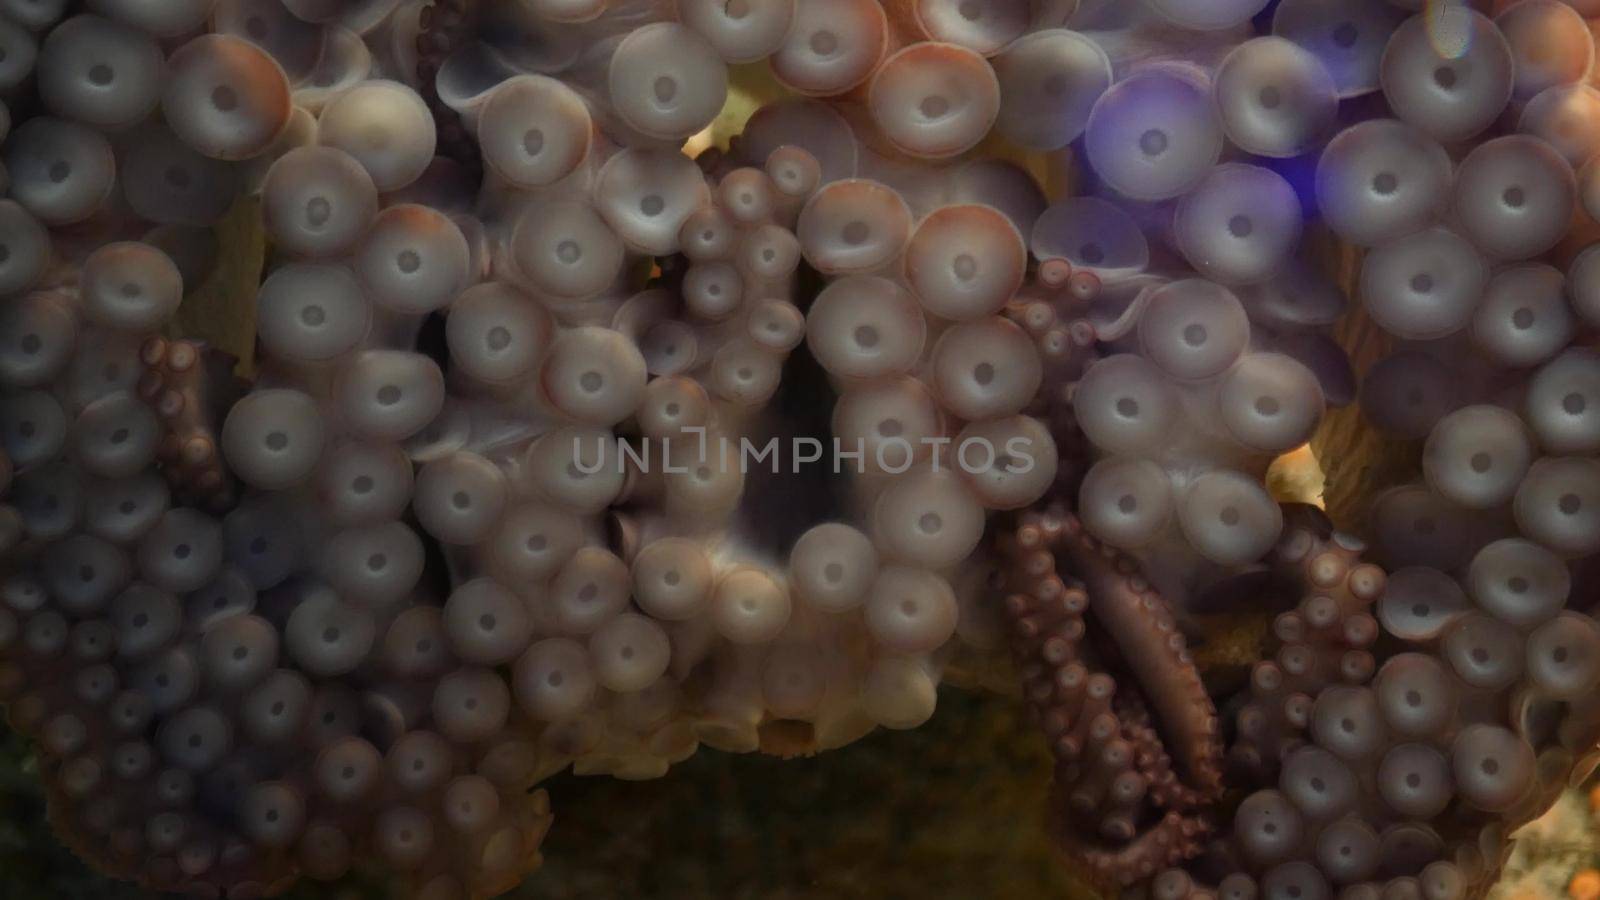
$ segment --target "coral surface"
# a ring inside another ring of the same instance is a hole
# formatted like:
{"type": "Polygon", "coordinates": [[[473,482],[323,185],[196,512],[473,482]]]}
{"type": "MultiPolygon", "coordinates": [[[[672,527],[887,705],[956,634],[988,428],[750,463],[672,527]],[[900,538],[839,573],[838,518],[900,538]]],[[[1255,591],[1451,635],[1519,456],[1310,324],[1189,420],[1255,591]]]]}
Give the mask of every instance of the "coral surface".
{"type": "Polygon", "coordinates": [[[1049,828],[1066,870],[1108,894],[1155,900],[1454,900],[1485,895],[1512,850],[1509,836],[1600,762],[1600,243],[1600,117],[1589,1],[1276,0],[104,0],[0,0],[0,696],[12,727],[36,743],[52,826],[73,851],[109,874],[161,890],[246,900],[378,865],[418,900],[497,897],[539,867],[558,773],[656,779],[700,749],[803,757],[929,720],[942,683],[1018,691],[1053,759],[1049,828]]]}

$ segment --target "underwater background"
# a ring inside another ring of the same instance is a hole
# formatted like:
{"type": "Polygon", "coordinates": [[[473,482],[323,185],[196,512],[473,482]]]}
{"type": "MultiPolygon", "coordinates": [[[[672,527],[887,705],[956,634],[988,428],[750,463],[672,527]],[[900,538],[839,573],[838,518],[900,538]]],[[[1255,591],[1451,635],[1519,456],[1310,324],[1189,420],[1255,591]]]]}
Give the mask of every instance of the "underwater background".
{"type": "MultiPolygon", "coordinates": [[[[992,898],[996,900],[1093,900],[1094,894],[1073,879],[1047,837],[1043,798],[1051,762],[1018,697],[945,688],[933,719],[917,730],[876,732],[850,746],[813,757],[786,760],[764,754],[698,753],[657,780],[634,782],[564,773],[545,783],[558,819],[542,849],[545,864],[507,898],[553,900],[717,898],[721,900],[798,900],[802,898],[992,898]]],[[[4,900],[151,900],[163,896],[94,873],[57,841],[45,820],[45,803],[28,744],[0,725],[0,897],[4,900]]],[[[1490,900],[1600,900],[1600,829],[1587,791],[1574,788],[1547,814],[1521,831],[1516,851],[1490,900]]],[[[284,896],[290,900],[383,900],[391,894],[382,879],[369,873],[329,885],[303,881],[284,896]]]]}
{"type": "MultiPolygon", "coordinates": [[[[543,867],[508,897],[535,900],[607,898],[748,898],[893,897],[1092,898],[1065,871],[1046,834],[1042,796],[1049,779],[1049,757],[1017,698],[946,689],[933,719],[917,731],[880,731],[848,747],[810,758],[786,760],[763,754],[698,753],[660,779],[638,782],[563,774],[546,782],[558,822],[543,846],[543,867]]],[[[44,802],[28,744],[6,730],[0,742],[0,899],[9,900],[84,898],[131,900],[161,896],[92,873],[56,840],[45,821],[44,802]]],[[[328,886],[305,881],[284,896],[298,900],[378,900],[389,895],[382,881],[353,878],[328,886]]]]}

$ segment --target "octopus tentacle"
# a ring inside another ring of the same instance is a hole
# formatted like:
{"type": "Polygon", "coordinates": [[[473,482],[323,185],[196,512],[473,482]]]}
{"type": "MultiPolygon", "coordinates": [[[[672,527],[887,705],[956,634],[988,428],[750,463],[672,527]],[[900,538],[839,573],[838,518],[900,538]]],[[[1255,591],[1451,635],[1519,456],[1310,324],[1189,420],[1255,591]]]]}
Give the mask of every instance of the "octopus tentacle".
{"type": "Polygon", "coordinates": [[[198,505],[214,510],[228,509],[236,500],[236,485],[223,463],[216,424],[239,390],[231,371],[235,362],[231,355],[200,342],[151,337],[140,348],[140,361],[145,370],[138,383],[138,394],[158,413],[166,430],[157,454],[162,470],[175,489],[198,505]]]}
{"type": "Polygon", "coordinates": [[[1000,536],[999,548],[1013,560],[1011,591],[1006,604],[1029,705],[1049,739],[1057,760],[1052,805],[1058,840],[1064,851],[1100,882],[1125,886],[1199,854],[1212,825],[1206,809],[1221,795],[1222,745],[1215,711],[1164,601],[1142,580],[1132,562],[1099,546],[1057,505],[1024,515],[1015,531],[1000,536]],[[1109,638],[1124,666],[1137,657],[1153,664],[1134,666],[1133,690],[1119,684],[1085,644],[1085,615],[1109,638]],[[1081,581],[1067,582],[1056,572],[1058,564],[1071,566],[1081,581]],[[1177,746],[1169,753],[1163,734],[1177,746]]]}
{"type": "Polygon", "coordinates": [[[1371,649],[1380,629],[1369,608],[1383,590],[1386,578],[1381,568],[1360,560],[1361,543],[1313,519],[1307,527],[1291,528],[1279,544],[1272,561],[1278,576],[1298,586],[1301,599],[1293,610],[1281,614],[1273,623],[1273,635],[1279,645],[1273,658],[1260,660],[1252,669],[1248,699],[1237,713],[1238,738],[1229,749],[1229,763],[1234,769],[1264,785],[1276,779],[1279,760],[1292,745],[1304,738],[1315,696],[1326,687],[1340,683],[1358,685],[1370,680],[1375,664],[1371,649]]]}
{"type": "Polygon", "coordinates": [[[1110,634],[1144,690],[1146,702],[1153,705],[1162,728],[1172,732],[1176,758],[1193,781],[1194,795],[1189,801],[1197,803],[1220,794],[1222,781],[1220,731],[1213,705],[1166,602],[1151,587],[1132,560],[1093,540],[1074,517],[1063,520],[1063,551],[1088,587],[1095,622],[1110,634]]]}

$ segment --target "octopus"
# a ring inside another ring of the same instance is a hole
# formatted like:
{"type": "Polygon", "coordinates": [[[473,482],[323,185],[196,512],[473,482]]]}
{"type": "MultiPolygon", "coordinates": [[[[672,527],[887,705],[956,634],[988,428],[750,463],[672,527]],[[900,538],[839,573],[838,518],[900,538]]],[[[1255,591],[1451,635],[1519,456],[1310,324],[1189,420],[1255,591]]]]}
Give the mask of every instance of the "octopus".
{"type": "Polygon", "coordinates": [[[699,750],[805,756],[929,720],[942,682],[1018,693],[1054,759],[1047,813],[1063,865],[1108,896],[1157,900],[1464,900],[1492,887],[1517,830],[1600,764],[1600,564],[1600,106],[1589,0],[1424,4],[1404,0],[217,0],[0,3],[0,704],[37,751],[56,833],[91,866],[154,889],[246,900],[376,867],[419,900],[499,897],[533,875],[556,815],[541,784],[558,772],[654,779],[699,750]],[[1316,458],[1326,491],[1273,490],[1282,460],[1316,458]]]}

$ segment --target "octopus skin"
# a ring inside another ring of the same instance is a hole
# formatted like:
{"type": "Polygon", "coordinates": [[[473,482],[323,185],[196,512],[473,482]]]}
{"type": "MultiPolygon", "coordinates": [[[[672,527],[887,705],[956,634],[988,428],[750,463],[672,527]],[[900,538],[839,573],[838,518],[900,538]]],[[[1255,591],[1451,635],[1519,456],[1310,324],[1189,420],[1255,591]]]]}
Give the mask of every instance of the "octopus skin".
{"type": "Polygon", "coordinates": [[[1600,259],[1591,3],[1546,0],[1417,8],[1410,0],[1080,0],[201,0],[0,6],[0,694],[10,725],[35,743],[56,833],[97,869],[160,890],[245,900],[375,867],[424,900],[498,897],[532,874],[554,816],[540,783],[559,772],[653,779],[700,749],[804,756],[929,719],[942,682],[1011,682],[1056,759],[1047,804],[1064,865],[1111,896],[1165,900],[1482,897],[1505,860],[1511,833],[1599,760],[1600,627],[1592,615],[1600,541],[1600,259]],[[260,223],[266,270],[209,301],[254,324],[255,347],[220,346],[177,325],[208,272],[226,272],[239,220],[260,223]],[[1261,655],[1240,678],[1201,662],[1216,616],[1269,616],[1261,655]],[[1310,445],[1336,484],[1327,512],[1269,491],[1273,463],[1310,445]],[[741,110],[756,64],[779,98],[741,110]],[[1339,448],[1378,446],[1383,467],[1339,448]]]}

